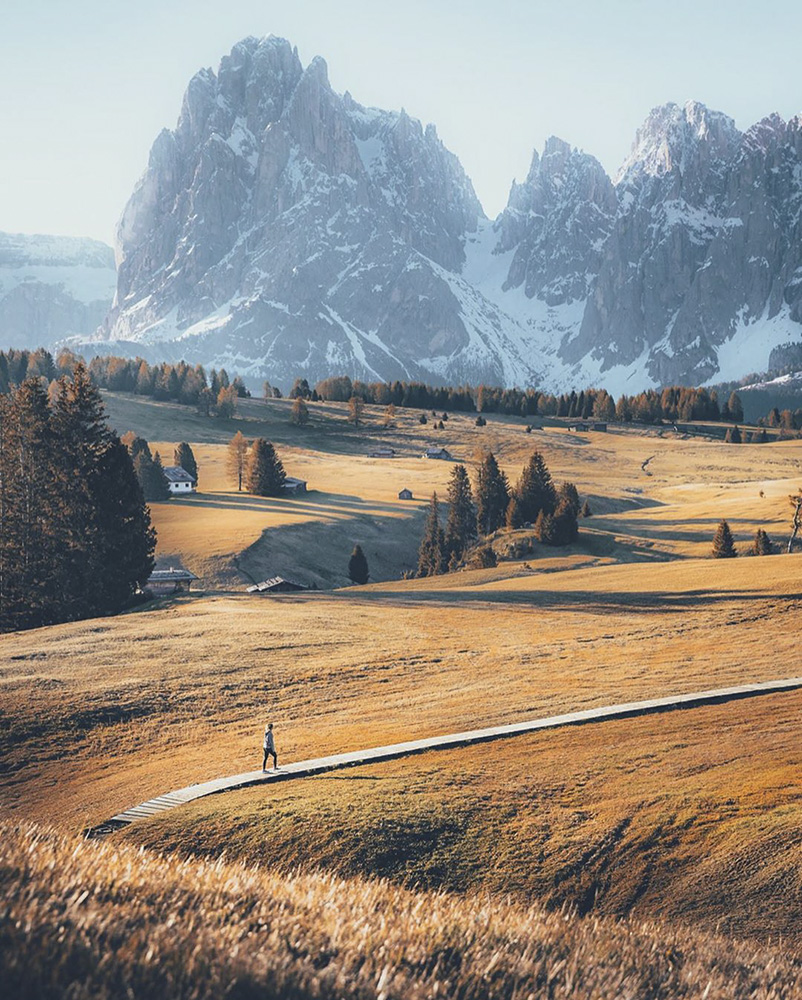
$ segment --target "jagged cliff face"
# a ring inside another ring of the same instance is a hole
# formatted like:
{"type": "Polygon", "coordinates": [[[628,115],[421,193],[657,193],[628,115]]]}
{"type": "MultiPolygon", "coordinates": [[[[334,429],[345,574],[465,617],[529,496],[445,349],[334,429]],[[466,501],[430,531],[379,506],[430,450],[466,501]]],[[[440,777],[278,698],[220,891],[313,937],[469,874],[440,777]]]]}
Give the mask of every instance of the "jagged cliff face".
{"type": "Polygon", "coordinates": [[[103,333],[108,340],[140,344],[151,355],[180,356],[280,382],[346,371],[355,377],[535,384],[554,389],[593,383],[617,391],[666,382],[732,378],[767,365],[771,349],[799,338],[802,319],[802,159],[800,119],[769,118],[742,135],[730,119],[697,103],[659,107],[646,120],[614,186],[596,159],[552,137],[522,184],[513,184],[507,209],[493,224],[487,220],[460,165],[435,134],[407,115],[368,109],[332,91],[321,58],[304,69],[289,42],[272,38],[239,42],[215,73],[206,69],[191,80],[177,127],[158,136],[145,175],[128,203],[119,226],[117,296],[103,333]]]}
{"type": "Polygon", "coordinates": [[[601,372],[617,366],[640,368],[655,384],[683,381],[698,384],[717,376],[732,378],[768,366],[771,350],[782,342],[799,339],[800,235],[800,201],[802,197],[802,166],[799,118],[787,125],[775,115],[741,135],[730,118],[690,101],[683,109],[671,104],[654,110],[641,130],[618,178],[619,213],[584,314],[580,335],[562,351],[569,363],[590,356],[601,363],[601,372]]]}
{"type": "Polygon", "coordinates": [[[67,336],[90,336],[103,321],[111,305],[116,283],[113,251],[108,245],[88,239],[0,233],[0,349],[13,347],[34,349],[44,344],[50,345],[67,336]]]}
{"type": "Polygon", "coordinates": [[[601,165],[595,158],[575,149],[560,139],[553,137],[547,141],[542,157],[534,153],[529,173],[523,184],[513,184],[507,207],[496,223],[498,238],[495,253],[514,252],[503,290],[522,287],[529,298],[537,297],[552,307],[586,299],[600,265],[602,250],[613,227],[618,205],[614,187],[601,165]]]}
{"type": "Polygon", "coordinates": [[[526,375],[526,366],[506,344],[485,344],[488,331],[463,318],[450,286],[464,262],[463,242],[484,216],[471,185],[455,157],[444,148],[432,126],[425,128],[406,115],[367,109],[330,89],[324,60],[317,58],[304,70],[287,41],[273,38],[242,41],[222,63],[217,74],[204,70],[190,84],[176,131],[162,133],[153,147],[148,170],[126,208],[119,228],[119,285],[108,328],[113,339],[157,342],[181,338],[187,354],[277,379],[347,370],[360,376],[416,377],[438,372],[444,377],[473,377],[490,370],[498,380],[526,375]]]}

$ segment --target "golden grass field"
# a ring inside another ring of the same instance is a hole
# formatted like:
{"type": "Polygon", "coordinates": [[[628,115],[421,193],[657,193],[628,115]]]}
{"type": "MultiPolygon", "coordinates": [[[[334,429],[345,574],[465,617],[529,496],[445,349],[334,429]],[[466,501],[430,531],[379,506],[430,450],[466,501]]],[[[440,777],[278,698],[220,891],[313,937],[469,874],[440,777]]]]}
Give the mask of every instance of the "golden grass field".
{"type": "MultiPolygon", "coordinates": [[[[444,432],[417,423],[418,412],[398,410],[395,429],[382,428],[382,409],[368,407],[365,427],[348,426],[343,404],[310,404],[311,426],[291,427],[288,401],[245,401],[235,421],[204,420],[186,408],[110,393],[108,414],[116,430],[144,434],[168,463],[178,440],[190,441],[200,464],[200,494],[152,506],[162,564],[180,562],[200,576],[200,594],[152,603],[119,616],[0,636],[0,816],[12,825],[32,820],[72,834],[144,799],[197,781],[259,767],[262,727],[274,718],[280,759],[290,760],[614,703],[800,674],[798,635],[802,629],[802,555],[712,560],[708,553],[717,522],[726,516],[744,554],[758,526],[779,543],[788,539],[788,495],[801,486],[802,441],[737,446],[632,427],[578,435],[554,425],[524,433],[524,421],[490,416],[484,429],[469,415],[451,415],[444,432]],[[502,558],[497,568],[419,580],[399,579],[414,564],[426,503],[433,489],[443,496],[452,465],[419,457],[428,442],[443,443],[471,467],[480,448],[490,446],[513,481],[533,449],[541,449],[556,481],[572,480],[594,511],[571,550],[539,548],[524,561],[503,558],[512,535],[501,531],[492,543],[502,558]],[[226,441],[237,431],[274,440],[289,474],[309,480],[307,496],[274,500],[238,494],[224,472],[226,441]],[[244,594],[246,584],[278,573],[322,588],[317,592],[264,598],[244,594]],[[368,587],[345,587],[348,557],[355,541],[364,546],[372,574],[368,587]],[[368,459],[364,453],[381,441],[398,449],[395,460],[368,459]],[[415,502],[397,501],[402,486],[413,489],[415,502]]],[[[782,936],[796,957],[802,920],[799,694],[785,695],[532,736],[203,800],[114,836],[165,851],[308,869],[326,868],[349,878],[381,875],[409,887],[446,888],[467,901],[476,891],[585,912],[663,921],[661,935],[682,934],[684,925],[764,941],[782,936]]],[[[579,992],[575,983],[552,996],[701,996],[705,986],[694,978],[687,992],[579,992]]],[[[601,936],[633,933],[605,925],[601,936]]],[[[409,984],[390,995],[418,996],[409,984]]],[[[156,903],[147,920],[163,919],[156,903]]]]}

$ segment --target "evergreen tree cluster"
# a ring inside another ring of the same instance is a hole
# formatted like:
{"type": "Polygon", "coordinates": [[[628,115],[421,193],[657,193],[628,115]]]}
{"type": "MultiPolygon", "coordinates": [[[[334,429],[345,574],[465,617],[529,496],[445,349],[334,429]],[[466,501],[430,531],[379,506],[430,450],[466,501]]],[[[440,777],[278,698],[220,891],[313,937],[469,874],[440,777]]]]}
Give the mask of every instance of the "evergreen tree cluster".
{"type": "MultiPolygon", "coordinates": [[[[478,538],[490,535],[502,527],[515,529],[531,523],[536,538],[544,544],[559,546],[571,544],[578,537],[578,517],[591,515],[586,501],[583,507],[575,485],[566,481],[557,490],[541,452],[535,451],[523,469],[516,485],[512,488],[491,451],[484,453],[478,465],[473,489],[464,465],[458,464],[453,467],[447,495],[448,513],[445,530],[441,526],[437,494],[432,497],[418,556],[418,577],[456,570],[478,538]]],[[[483,546],[492,553],[492,546],[483,546]]]]}
{"type": "Polygon", "coordinates": [[[62,375],[49,395],[45,384],[46,374],[25,379],[0,396],[0,632],[119,612],[147,580],[153,568],[155,534],[129,451],[107,426],[101,399],[84,366],[77,362],[72,379],[62,375]]]}
{"type": "Polygon", "coordinates": [[[149,502],[156,502],[170,499],[170,493],[161,458],[158,451],[152,454],[147,441],[133,432],[129,432],[122,437],[122,443],[126,445],[133,463],[134,470],[145,500],[149,502]]]}
{"type": "MultiPolygon", "coordinates": [[[[140,358],[130,359],[111,356],[95,356],[88,365],[88,372],[95,385],[113,391],[129,392],[147,396],[163,401],[172,401],[206,408],[208,414],[216,407],[222,390],[231,390],[234,398],[250,397],[250,393],[239,375],[231,381],[225,369],[210,371],[208,375],[202,365],[191,366],[182,361],[175,364],[165,363],[153,366],[140,358]]],[[[55,360],[49,352],[42,348],[35,351],[15,350],[0,353],[0,393],[7,393],[12,385],[20,385],[27,378],[43,378],[49,383],[64,375],[71,375],[83,360],[67,349],[61,351],[55,360]]]]}
{"type": "Polygon", "coordinates": [[[188,405],[202,405],[204,390],[208,390],[213,405],[217,405],[222,390],[232,389],[234,398],[245,398],[251,395],[238,375],[232,381],[223,367],[219,372],[212,368],[208,375],[202,365],[191,366],[182,361],[175,364],[164,363],[152,366],[142,359],[126,359],[112,356],[94,357],[89,365],[90,375],[98,386],[114,391],[132,392],[162,401],[174,401],[188,405]]]}
{"type": "Polygon", "coordinates": [[[757,556],[770,555],[774,553],[774,546],[764,529],[758,529],[753,542],[752,550],[752,554],[757,556]]]}

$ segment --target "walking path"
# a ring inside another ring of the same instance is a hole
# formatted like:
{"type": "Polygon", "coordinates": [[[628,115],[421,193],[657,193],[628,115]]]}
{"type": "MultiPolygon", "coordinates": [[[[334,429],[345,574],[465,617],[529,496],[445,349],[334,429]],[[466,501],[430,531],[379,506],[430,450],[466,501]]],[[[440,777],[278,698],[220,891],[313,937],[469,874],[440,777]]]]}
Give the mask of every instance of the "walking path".
{"type": "Polygon", "coordinates": [[[109,821],[86,831],[88,837],[102,836],[128,825],[136,820],[157,814],[203,797],[234,789],[312,776],[338,769],[396,759],[432,750],[451,749],[543,730],[639,716],[671,710],[691,708],[802,688],[802,677],[796,677],[608,706],[501,726],[450,734],[402,743],[366,749],[282,765],[279,770],[247,772],[192,785],[157,797],[130,808],[112,817],[109,821]]]}

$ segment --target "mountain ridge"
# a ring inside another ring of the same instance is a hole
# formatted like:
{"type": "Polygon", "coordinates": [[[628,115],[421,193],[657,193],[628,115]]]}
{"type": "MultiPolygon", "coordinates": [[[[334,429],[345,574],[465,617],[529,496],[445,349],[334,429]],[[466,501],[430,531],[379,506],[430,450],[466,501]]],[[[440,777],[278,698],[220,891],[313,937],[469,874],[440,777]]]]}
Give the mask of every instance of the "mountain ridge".
{"type": "Polygon", "coordinates": [[[400,112],[369,108],[331,90],[325,60],[318,56],[304,68],[289,41],[271,36],[241,40],[221,61],[217,72],[203,68],[189,82],[176,128],[161,132],[118,226],[116,298],[97,342],[106,351],[116,344],[217,365],[278,383],[341,371],[353,377],[533,385],[550,390],[592,383],[616,392],[674,382],[705,383],[768,368],[771,353],[802,338],[802,119],[771,115],[742,133],[728,116],[694,101],[661,105],[648,114],[614,182],[593,156],[551,136],[495,221],[488,220],[457,157],[442,144],[435,128],[400,112]]]}

